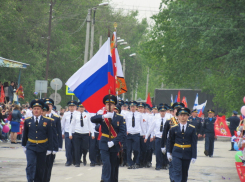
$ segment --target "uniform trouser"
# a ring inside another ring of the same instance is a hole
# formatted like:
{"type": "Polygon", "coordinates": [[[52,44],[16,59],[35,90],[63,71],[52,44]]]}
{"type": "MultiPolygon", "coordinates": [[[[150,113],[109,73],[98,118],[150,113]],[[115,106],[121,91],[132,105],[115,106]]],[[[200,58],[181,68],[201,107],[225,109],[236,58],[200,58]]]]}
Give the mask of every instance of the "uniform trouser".
{"type": "MultiPolygon", "coordinates": [[[[237,129],[232,129],[230,128],[231,137],[232,136],[236,135],[235,134],[235,132],[233,132],[237,129]]],[[[231,150],[234,150],[234,142],[231,142],[231,150]]]]}
{"type": "Polygon", "coordinates": [[[139,160],[140,154],[140,134],[128,134],[127,137],[127,161],[129,166],[135,165],[134,164],[134,163],[132,159],[131,158],[131,154],[133,149],[134,153],[135,162],[138,166],[140,162],[139,160]]]}
{"type": "Polygon", "coordinates": [[[97,140],[99,135],[99,133],[95,133],[95,137],[93,140],[91,136],[90,135],[89,151],[89,158],[92,164],[96,164],[98,160],[99,163],[101,159],[100,155],[99,144],[99,140],[97,140]]]}
{"type": "Polygon", "coordinates": [[[188,173],[190,162],[192,160],[188,159],[182,159],[175,157],[174,156],[172,161],[173,169],[173,178],[174,182],[186,182],[188,177],[188,173]]]}
{"type": "Polygon", "coordinates": [[[74,158],[74,153],[73,140],[69,139],[69,133],[67,132],[65,132],[65,144],[66,154],[67,162],[68,164],[72,164],[75,159],[74,160],[75,156],[74,158]]]}
{"type": "Polygon", "coordinates": [[[46,158],[46,164],[44,173],[44,177],[43,182],[49,182],[51,178],[52,169],[54,161],[56,155],[54,154],[49,154],[51,155],[47,155],[46,158]]]}
{"type": "Polygon", "coordinates": [[[26,151],[27,165],[26,170],[27,178],[28,182],[43,182],[43,178],[45,167],[46,151],[44,152],[38,152],[31,150],[27,149],[26,151]]]}
{"type": "Polygon", "coordinates": [[[155,147],[156,161],[156,168],[161,168],[163,164],[163,155],[161,151],[161,138],[157,138],[156,136],[155,141],[155,147]]]}
{"type": "Polygon", "coordinates": [[[127,138],[125,137],[122,142],[123,154],[123,164],[125,165],[127,162],[127,138]]]}
{"type": "Polygon", "coordinates": [[[151,163],[152,161],[153,146],[153,143],[155,142],[150,142],[150,137],[149,137],[146,143],[147,148],[146,155],[146,161],[147,163],[151,163]]]}
{"type": "Polygon", "coordinates": [[[208,155],[211,156],[213,155],[214,145],[214,136],[216,136],[212,133],[206,133],[205,136],[205,151],[208,151],[208,155]]]}
{"type": "Polygon", "coordinates": [[[80,165],[81,155],[81,151],[82,149],[82,154],[85,156],[82,156],[86,159],[87,152],[89,147],[89,133],[83,134],[78,133],[74,133],[73,135],[74,149],[75,159],[75,163],[76,165],[80,165]]]}
{"type": "Polygon", "coordinates": [[[148,144],[144,143],[144,139],[143,136],[140,136],[140,164],[144,165],[145,163],[146,165],[146,157],[147,145],[148,144]]]}
{"type": "MultiPolygon", "coordinates": [[[[173,174],[173,163],[171,162],[169,162],[169,174],[170,180],[173,180],[174,175],[173,174]]],[[[170,138],[167,138],[167,142],[166,147],[167,152],[169,152],[170,151],[169,147],[170,149],[170,138]]]]}
{"type": "Polygon", "coordinates": [[[104,180],[104,182],[117,182],[118,180],[118,171],[116,175],[116,168],[118,168],[118,161],[117,152],[109,152],[110,148],[108,151],[102,150],[100,150],[102,162],[103,162],[102,171],[102,180],[104,180]]]}

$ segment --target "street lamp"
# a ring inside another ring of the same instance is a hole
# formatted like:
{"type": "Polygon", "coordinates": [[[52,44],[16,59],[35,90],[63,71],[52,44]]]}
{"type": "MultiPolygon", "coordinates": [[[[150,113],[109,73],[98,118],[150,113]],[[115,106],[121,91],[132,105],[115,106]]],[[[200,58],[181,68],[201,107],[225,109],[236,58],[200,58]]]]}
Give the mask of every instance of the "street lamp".
{"type": "Polygon", "coordinates": [[[124,42],[120,43],[120,45],[126,45],[127,43],[128,42],[124,42]]]}
{"type": "Polygon", "coordinates": [[[85,45],[84,62],[85,65],[88,60],[88,56],[89,44],[89,35],[90,29],[91,13],[92,9],[94,10],[94,16],[92,21],[91,30],[91,42],[90,55],[90,59],[91,59],[93,55],[93,51],[94,37],[94,30],[95,18],[95,14],[97,7],[98,6],[106,6],[110,3],[106,2],[103,2],[105,3],[101,3],[98,5],[90,9],[88,9],[88,14],[86,19],[87,23],[86,38],[85,45]]]}
{"type": "Polygon", "coordinates": [[[136,53],[133,53],[129,55],[130,57],[135,56],[136,56],[136,53]]]}
{"type": "Polygon", "coordinates": [[[122,48],[125,49],[130,49],[130,46],[126,46],[128,47],[122,48]]]}

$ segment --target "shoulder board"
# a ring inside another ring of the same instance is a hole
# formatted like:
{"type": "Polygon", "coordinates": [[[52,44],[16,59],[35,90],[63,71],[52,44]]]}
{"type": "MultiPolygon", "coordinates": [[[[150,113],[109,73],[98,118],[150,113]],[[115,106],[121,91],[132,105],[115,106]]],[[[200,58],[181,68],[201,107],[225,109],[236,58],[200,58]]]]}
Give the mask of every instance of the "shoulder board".
{"type": "Polygon", "coordinates": [[[26,120],[31,118],[33,117],[28,117],[26,118],[24,119],[26,120]]]}
{"type": "Polygon", "coordinates": [[[56,115],[53,114],[54,117],[58,117],[59,119],[59,117],[60,116],[56,115]]]}
{"type": "Polygon", "coordinates": [[[188,125],[192,127],[195,128],[195,126],[190,124],[188,125]]]}
{"type": "Polygon", "coordinates": [[[117,113],[117,115],[122,116],[122,115],[117,113]]]}
{"type": "Polygon", "coordinates": [[[54,121],[54,119],[52,118],[48,118],[50,117],[43,116],[44,118],[54,121]]]}
{"type": "Polygon", "coordinates": [[[178,126],[178,124],[177,124],[173,126],[172,127],[172,128],[178,126]]]}

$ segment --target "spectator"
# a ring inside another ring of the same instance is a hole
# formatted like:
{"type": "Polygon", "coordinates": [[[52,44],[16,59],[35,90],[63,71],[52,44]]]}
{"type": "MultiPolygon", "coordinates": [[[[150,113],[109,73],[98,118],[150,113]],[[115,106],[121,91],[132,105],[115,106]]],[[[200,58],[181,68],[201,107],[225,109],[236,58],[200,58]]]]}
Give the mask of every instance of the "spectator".
{"type": "MultiPolygon", "coordinates": [[[[238,118],[237,115],[238,115],[237,111],[233,111],[233,113],[231,117],[226,120],[230,122],[229,128],[231,133],[231,137],[232,136],[236,135],[234,133],[234,130],[235,132],[237,128],[240,122],[239,116],[238,118]]],[[[232,140],[231,145],[231,150],[229,151],[234,151],[234,143],[232,140]]]]}
{"type": "Polygon", "coordinates": [[[15,105],[13,110],[12,113],[11,128],[11,143],[16,144],[17,144],[16,140],[17,136],[17,132],[19,132],[20,128],[20,123],[22,116],[20,110],[20,106],[16,105],[15,105]]]}
{"type": "Polygon", "coordinates": [[[6,101],[5,103],[8,103],[9,101],[9,97],[8,92],[9,86],[8,82],[5,82],[4,85],[4,89],[6,101]]]}
{"type": "Polygon", "coordinates": [[[13,99],[14,89],[14,83],[12,80],[8,90],[9,101],[12,103],[13,103],[13,99]]]}

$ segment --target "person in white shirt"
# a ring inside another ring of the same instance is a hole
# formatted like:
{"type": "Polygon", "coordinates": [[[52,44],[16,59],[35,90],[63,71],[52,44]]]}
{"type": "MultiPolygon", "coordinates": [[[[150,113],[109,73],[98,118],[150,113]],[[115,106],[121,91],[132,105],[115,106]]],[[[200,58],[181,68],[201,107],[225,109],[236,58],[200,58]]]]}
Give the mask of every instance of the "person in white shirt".
{"type": "MultiPolygon", "coordinates": [[[[132,169],[139,168],[140,160],[139,161],[140,153],[140,132],[142,131],[144,132],[143,125],[143,121],[141,113],[137,112],[136,113],[137,103],[136,101],[131,101],[130,104],[130,108],[131,112],[128,113],[125,118],[126,122],[127,132],[127,157],[128,169],[132,169]],[[132,151],[134,151],[134,153],[135,163],[132,159],[131,156],[132,151]]],[[[145,135],[144,133],[142,134],[145,135]]]]}
{"type": "MultiPolygon", "coordinates": [[[[166,121],[165,115],[166,115],[167,108],[164,106],[162,106],[158,108],[160,115],[161,116],[156,116],[149,129],[147,132],[146,137],[144,141],[146,143],[149,136],[151,135],[152,131],[154,131],[155,139],[155,144],[156,162],[156,168],[154,169],[158,170],[162,169],[164,167],[166,170],[167,163],[166,159],[163,164],[163,155],[161,151],[161,142],[163,130],[164,125],[166,121]]],[[[150,137],[153,138],[153,136],[150,137]]]]}
{"type": "Polygon", "coordinates": [[[138,110],[142,115],[143,123],[142,121],[143,130],[141,130],[140,135],[140,166],[139,166],[140,168],[145,167],[146,167],[146,156],[147,146],[145,142],[144,143],[145,135],[147,132],[148,119],[148,115],[146,114],[145,113],[145,104],[141,102],[139,103],[138,104],[138,110]]]}
{"type": "Polygon", "coordinates": [[[65,164],[65,166],[69,166],[73,164],[71,163],[75,164],[75,159],[73,147],[73,143],[72,139],[69,138],[70,124],[74,116],[77,111],[76,110],[77,105],[77,101],[72,100],[67,103],[69,110],[69,111],[64,113],[64,117],[63,115],[61,122],[62,128],[62,136],[63,140],[65,137],[65,142],[66,156],[67,160],[65,164]]]}
{"type": "Polygon", "coordinates": [[[87,163],[86,160],[86,158],[87,152],[89,148],[89,135],[91,134],[92,137],[94,137],[94,134],[92,124],[90,120],[90,114],[85,112],[84,113],[85,109],[82,103],[80,102],[78,103],[79,109],[78,107],[78,112],[75,113],[72,119],[69,130],[69,139],[73,140],[74,149],[75,159],[75,167],[80,167],[81,152],[83,155],[83,163],[85,167],[87,163]]]}
{"type": "Polygon", "coordinates": [[[26,111],[26,113],[25,118],[32,117],[33,116],[32,112],[32,108],[30,106],[26,111]]]}

